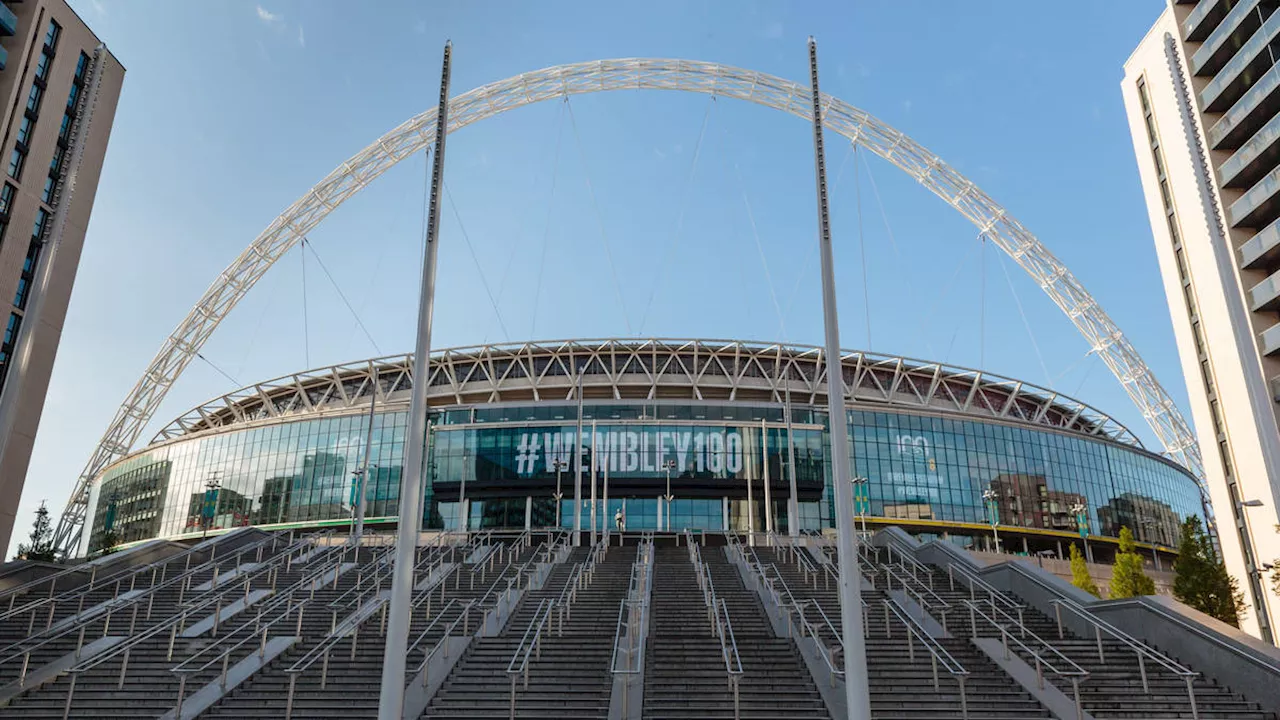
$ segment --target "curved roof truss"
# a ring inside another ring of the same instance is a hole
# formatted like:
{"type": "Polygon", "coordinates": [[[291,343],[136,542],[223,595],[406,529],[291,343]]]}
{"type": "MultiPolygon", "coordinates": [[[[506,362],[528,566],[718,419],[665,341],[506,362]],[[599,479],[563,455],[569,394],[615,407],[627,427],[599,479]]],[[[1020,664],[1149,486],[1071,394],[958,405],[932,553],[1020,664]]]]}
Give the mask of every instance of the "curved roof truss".
{"type": "MultiPolygon", "coordinates": [[[[657,338],[653,339],[590,339],[501,344],[444,349],[432,354],[428,397],[432,408],[507,403],[572,402],[580,375],[585,398],[624,401],[712,401],[780,403],[826,407],[825,352],[818,346],[722,340],[657,338]]],[[[880,406],[994,419],[1067,431],[1141,447],[1140,441],[1126,427],[1091,406],[1042,387],[987,372],[890,355],[848,350],[842,353],[846,405],[866,409],[880,406]]],[[[258,383],[215,398],[179,416],[159,431],[152,442],[166,442],[195,434],[318,414],[363,412],[375,392],[378,402],[405,407],[412,384],[412,355],[395,355],[311,370],[258,383]]]]}
{"type": "MultiPolygon", "coordinates": [[[[171,333],[118,410],[80,476],[55,533],[54,544],[65,552],[74,545],[86,513],[91,481],[104,467],[127,453],[175,381],[222,320],[271,265],[336,208],[397,163],[430,146],[437,130],[435,108],[407,120],[343,163],[284,211],[221,273],[175,331],[171,333]]],[[[1063,263],[981,189],[906,135],[833,96],[823,95],[823,126],[870,150],[905,171],[971,221],[985,237],[1010,256],[1063,311],[1120,382],[1171,457],[1203,479],[1201,456],[1193,433],[1172,400],[1126,337],[1063,263]]],[[[549,67],[482,86],[451,99],[448,133],[511,109],[542,101],[601,91],[649,89],[685,91],[745,100],[812,120],[808,87],[767,74],[714,63],[669,59],[612,59],[549,67]]]]}

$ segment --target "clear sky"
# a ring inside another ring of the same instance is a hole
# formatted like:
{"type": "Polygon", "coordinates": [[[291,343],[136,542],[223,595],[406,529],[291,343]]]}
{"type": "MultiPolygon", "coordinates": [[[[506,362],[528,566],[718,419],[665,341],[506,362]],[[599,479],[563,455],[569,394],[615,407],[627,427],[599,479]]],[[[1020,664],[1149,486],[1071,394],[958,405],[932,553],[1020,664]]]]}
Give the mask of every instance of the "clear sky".
{"type": "MultiPolygon", "coordinates": [[[[16,545],[41,499],[59,512],[98,437],[161,343],[223,268],[279,213],[340,163],[401,122],[436,104],[442,43],[454,41],[454,93],[549,65],[616,57],[672,57],[722,62],[806,82],[806,36],[818,37],[823,88],[905,132],[980,185],[1067,263],[1119,324],[1180,403],[1185,397],[1121,101],[1121,64],[1161,11],[1163,0],[1088,0],[1071,6],[1015,0],[951,3],[928,1],[801,3],[660,1],[643,3],[251,1],[71,0],[128,70],[91,224],[15,532],[16,545]]],[[[649,336],[740,338],[821,344],[811,137],[805,122],[759,106],[698,95],[647,91],[592,95],[520,109],[466,128],[450,140],[434,346],[573,337],[649,336]]],[[[985,368],[1058,389],[1104,409],[1154,443],[1128,398],[1060,312],[1011,261],[979,243],[976,228],[895,168],[828,135],[828,155],[843,345],[985,368]]],[[[237,387],[315,366],[412,350],[426,169],[420,156],[400,164],[329,216],[311,235],[311,251],[290,251],[225,321],[176,385],[142,439],[193,405],[237,387]],[[319,265],[331,272],[373,337],[366,339],[319,265]]]]}

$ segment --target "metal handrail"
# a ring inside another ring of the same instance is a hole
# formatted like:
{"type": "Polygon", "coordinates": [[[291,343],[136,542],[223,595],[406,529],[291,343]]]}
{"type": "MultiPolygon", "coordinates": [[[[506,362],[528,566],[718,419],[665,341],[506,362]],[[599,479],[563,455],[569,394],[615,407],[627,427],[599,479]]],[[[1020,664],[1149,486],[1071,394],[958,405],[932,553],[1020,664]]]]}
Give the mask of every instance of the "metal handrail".
{"type": "Polygon", "coordinates": [[[714,616],[713,631],[719,639],[721,648],[722,658],[724,662],[729,686],[733,693],[734,701],[734,720],[740,720],[740,710],[739,687],[743,671],[727,605],[725,599],[720,598],[717,605],[714,609],[714,616]]]}
{"type": "Polygon", "coordinates": [[[998,600],[1009,609],[1018,612],[1020,622],[1022,618],[1022,612],[1026,606],[1010,597],[981,578],[966,568],[952,564],[948,564],[947,568],[951,589],[954,589],[954,582],[955,574],[959,574],[964,581],[970,585],[971,593],[971,599],[976,599],[975,590],[980,589],[992,597],[998,600]]]}
{"type": "Polygon", "coordinates": [[[941,615],[943,628],[947,630],[948,622],[948,616],[952,609],[952,605],[923,583],[913,577],[908,577],[892,565],[885,565],[886,590],[892,589],[892,580],[897,579],[903,591],[914,596],[923,611],[941,615]]]}
{"type": "MultiPolygon", "coordinates": [[[[788,606],[782,606],[788,613],[788,618],[794,617],[798,619],[800,637],[812,637],[825,651],[821,654],[833,677],[844,677],[843,660],[844,647],[841,634],[819,603],[814,598],[795,602],[788,606]],[[807,617],[806,609],[811,606],[816,608],[834,644],[828,645],[815,626],[807,617]],[[843,659],[838,664],[835,659],[837,651],[843,659]]],[[[861,603],[865,611],[867,604],[864,598],[861,603]]],[[[791,625],[789,621],[788,626],[790,631],[791,625]]]]}
{"type": "MultiPolygon", "coordinates": [[[[327,677],[327,667],[328,655],[331,649],[342,640],[358,631],[358,626],[372,617],[375,609],[386,606],[388,600],[385,596],[372,599],[372,609],[367,617],[340,632],[336,627],[332,629],[329,635],[283,672],[290,673],[300,673],[310,668],[315,662],[323,657],[325,664],[325,669],[322,675],[321,688],[324,688],[327,677]]],[[[353,641],[353,654],[355,649],[355,642],[353,641]]]]}
{"type": "Polygon", "coordinates": [[[906,633],[909,660],[914,663],[915,657],[913,636],[930,653],[932,674],[935,691],[939,690],[939,665],[957,680],[959,687],[962,720],[967,720],[968,714],[965,680],[970,674],[938,640],[929,633],[923,626],[895,601],[887,598],[880,600],[885,612],[885,628],[887,637],[891,637],[890,613],[901,622],[906,633]]]}
{"type": "MultiPolygon", "coordinates": [[[[422,643],[441,620],[448,615],[451,609],[459,607],[459,613],[451,624],[446,630],[445,635],[449,634],[459,620],[464,622],[464,634],[469,634],[469,617],[471,609],[477,603],[473,600],[464,601],[459,598],[452,598],[438,610],[434,619],[409,644],[406,650],[406,656],[411,655],[422,643]]],[[[408,671],[409,675],[415,674],[423,669],[434,653],[434,649],[424,654],[423,662],[413,670],[408,671]]]]}
{"type": "Polygon", "coordinates": [[[647,626],[650,609],[650,590],[652,582],[652,573],[648,571],[648,564],[652,560],[653,532],[643,532],[637,550],[636,559],[632,564],[627,596],[620,600],[610,668],[612,674],[635,674],[641,671],[642,665],[637,659],[643,660],[647,638],[640,630],[647,626]],[[626,660],[626,669],[621,669],[617,666],[620,653],[626,660]],[[622,645],[624,630],[626,630],[627,646],[624,653],[622,645]]]}
{"type": "MultiPolygon", "coordinates": [[[[1089,672],[1061,652],[1026,628],[1021,628],[1021,637],[1011,633],[1007,625],[1001,623],[981,610],[977,601],[963,600],[962,602],[970,609],[971,636],[977,637],[977,618],[981,618],[999,632],[1006,660],[1009,658],[1009,646],[1010,640],[1034,659],[1038,686],[1043,689],[1044,683],[1043,669],[1047,668],[1053,675],[1068,680],[1071,684],[1078,718],[1084,718],[1079,691],[1079,683],[1090,676],[1089,672]],[[1062,669],[1023,641],[1028,638],[1036,642],[1043,649],[1063,663],[1067,667],[1062,669]]],[[[1006,619],[1012,624],[1013,619],[1005,615],[1006,619]]],[[[999,613],[1001,612],[992,605],[992,609],[999,613]]]]}
{"type": "Polygon", "coordinates": [[[535,655],[540,658],[541,637],[556,603],[547,597],[541,601],[527,628],[508,665],[506,672],[510,679],[510,720],[516,718],[516,693],[517,679],[522,676],[524,689],[528,690],[528,668],[531,655],[535,655]]]}
{"type": "MultiPolygon", "coordinates": [[[[63,620],[72,620],[54,632],[52,621],[53,612],[56,606],[50,606],[49,623],[44,630],[1,648],[0,653],[14,651],[0,659],[0,667],[21,658],[23,665],[19,678],[25,678],[31,652],[50,643],[80,630],[77,652],[83,643],[84,629],[104,613],[108,618],[103,628],[103,637],[107,634],[111,618],[121,609],[133,607],[130,622],[130,634],[132,634],[137,620],[138,611],[144,600],[148,601],[148,618],[150,605],[158,591],[175,584],[185,582],[189,578],[204,571],[208,561],[158,584],[147,587],[142,594],[122,600],[118,597],[103,602],[104,610],[91,617],[81,617],[83,610],[77,610],[77,614],[63,620]]],[[[209,596],[209,603],[215,602],[214,596],[209,596]]]]}
{"type": "MultiPolygon", "coordinates": [[[[158,570],[179,559],[186,558],[188,564],[181,575],[189,575],[194,571],[189,565],[190,558],[197,550],[191,549],[173,557],[151,563],[140,568],[131,568],[101,579],[92,579],[87,587],[77,587],[58,595],[38,599],[17,608],[12,608],[0,614],[0,622],[30,612],[34,615],[35,610],[48,605],[51,609],[62,603],[77,599],[83,600],[89,593],[100,587],[116,583],[117,594],[122,583],[126,580],[130,580],[130,590],[134,589],[138,578],[149,570],[158,570]]],[[[237,556],[265,547],[266,543],[278,539],[277,535],[273,534],[253,544],[237,550],[237,556]]],[[[202,569],[214,561],[212,557],[196,566],[196,570],[202,569]]],[[[20,643],[15,643],[0,649],[1,653],[20,643]]],[[[162,583],[169,583],[174,578],[165,578],[162,583]]],[[[153,589],[157,587],[154,582],[148,589],[153,589]]]]}
{"type": "Polygon", "coordinates": [[[1168,671],[1184,679],[1194,717],[1199,717],[1194,692],[1194,678],[1200,674],[1191,670],[1153,649],[1098,617],[1077,603],[1067,598],[1054,598],[1049,601],[1054,606],[1059,638],[1064,638],[1061,610],[1064,606],[1094,627],[1099,661],[1105,663],[1102,636],[1104,631],[1133,651],[1138,659],[1140,674],[1144,692],[1150,695],[1145,659],[1149,658],[1168,671]]]}
{"type": "Polygon", "coordinates": [[[885,567],[891,566],[895,561],[895,555],[898,564],[910,569],[913,578],[919,580],[918,574],[924,574],[930,589],[933,589],[933,568],[922,563],[893,540],[885,547],[889,554],[889,560],[885,567]]]}

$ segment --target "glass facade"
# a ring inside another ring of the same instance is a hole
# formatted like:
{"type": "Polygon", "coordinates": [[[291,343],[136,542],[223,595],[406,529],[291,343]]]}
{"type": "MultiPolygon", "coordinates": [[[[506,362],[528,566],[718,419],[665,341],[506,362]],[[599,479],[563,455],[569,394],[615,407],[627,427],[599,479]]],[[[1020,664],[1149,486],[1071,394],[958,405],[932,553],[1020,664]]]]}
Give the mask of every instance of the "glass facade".
{"type": "MultiPolygon", "coordinates": [[[[778,530],[786,530],[790,475],[794,467],[802,529],[830,528],[834,523],[825,413],[812,408],[793,408],[790,445],[782,407],[739,403],[682,401],[661,404],[585,403],[580,443],[575,404],[563,403],[452,408],[432,413],[423,515],[427,528],[458,528],[460,493],[470,504],[470,527],[524,527],[527,512],[534,527],[555,525],[557,488],[561,494],[560,524],[572,527],[575,476],[581,472],[584,528],[590,515],[590,477],[597,478],[597,525],[613,527],[620,510],[627,529],[659,529],[660,497],[671,493],[670,529],[746,528],[753,512],[757,529],[764,529],[766,476],[778,530]]],[[[1050,429],[955,417],[851,409],[849,447],[860,484],[860,511],[873,516],[953,523],[986,523],[991,519],[982,493],[992,489],[1000,525],[1075,531],[1074,504],[1085,504],[1091,533],[1115,536],[1125,524],[1140,538],[1173,545],[1182,517],[1203,514],[1194,480],[1176,466],[1137,448],[1050,429]]],[[[311,524],[350,519],[356,495],[354,471],[365,464],[366,437],[372,437],[365,515],[374,521],[397,514],[407,412],[390,408],[374,415],[371,436],[368,413],[322,418],[295,417],[269,424],[181,438],[142,451],[110,467],[93,487],[90,550],[109,528],[119,543],[244,525],[311,524]]]]}

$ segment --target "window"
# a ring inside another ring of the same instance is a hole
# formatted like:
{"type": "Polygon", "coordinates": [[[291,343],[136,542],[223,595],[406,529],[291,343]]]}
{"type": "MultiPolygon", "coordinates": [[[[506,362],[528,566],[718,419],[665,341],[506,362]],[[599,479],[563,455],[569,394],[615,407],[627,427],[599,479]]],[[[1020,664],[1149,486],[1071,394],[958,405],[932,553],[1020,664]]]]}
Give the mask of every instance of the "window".
{"type": "Polygon", "coordinates": [[[27,110],[34,114],[38,114],[43,94],[43,90],[37,85],[33,85],[31,88],[26,106],[27,110]]]}
{"type": "Polygon", "coordinates": [[[64,143],[69,142],[69,133],[72,122],[72,117],[68,114],[64,114],[60,126],[58,140],[64,143]]]}
{"type": "Polygon", "coordinates": [[[52,199],[56,186],[57,182],[55,178],[51,176],[45,178],[44,187],[42,193],[42,200],[47,204],[53,205],[52,199]]]}
{"type": "Polygon", "coordinates": [[[11,212],[12,207],[12,203],[16,193],[15,187],[5,182],[0,189],[0,214],[7,215],[11,212]]]}
{"type": "Polygon", "coordinates": [[[28,116],[24,116],[19,128],[17,135],[17,141],[26,146],[29,146],[30,140],[34,125],[32,118],[28,116]]]}
{"type": "Polygon", "coordinates": [[[76,82],[83,82],[90,59],[84,52],[80,53],[74,77],[76,82]]]}
{"type": "Polygon", "coordinates": [[[48,54],[42,53],[38,62],[35,75],[36,78],[42,81],[46,81],[52,64],[52,57],[48,54]]]}
{"type": "Polygon", "coordinates": [[[50,172],[55,175],[60,175],[62,170],[62,165],[65,155],[66,147],[58,146],[55,150],[50,165],[50,172]]]}
{"type": "Polygon", "coordinates": [[[40,253],[41,244],[34,236],[32,241],[29,245],[28,252],[24,261],[22,272],[19,278],[17,289],[14,296],[13,305],[20,310],[25,310],[29,296],[29,292],[40,253]]]}
{"type": "Polygon", "coordinates": [[[55,21],[51,21],[44,42],[45,46],[51,50],[55,48],[59,38],[61,29],[59,25],[55,21]]]}
{"type": "Polygon", "coordinates": [[[25,161],[25,155],[19,149],[15,147],[11,154],[8,170],[9,176],[15,180],[20,180],[22,171],[25,161]]]}
{"type": "Polygon", "coordinates": [[[35,221],[33,225],[32,237],[33,241],[39,241],[43,239],[48,224],[49,214],[45,209],[41,208],[37,210],[35,221]]]}
{"type": "Polygon", "coordinates": [[[74,112],[79,95],[81,86],[77,84],[73,84],[69,93],[67,104],[67,110],[70,114],[74,112]]]}

